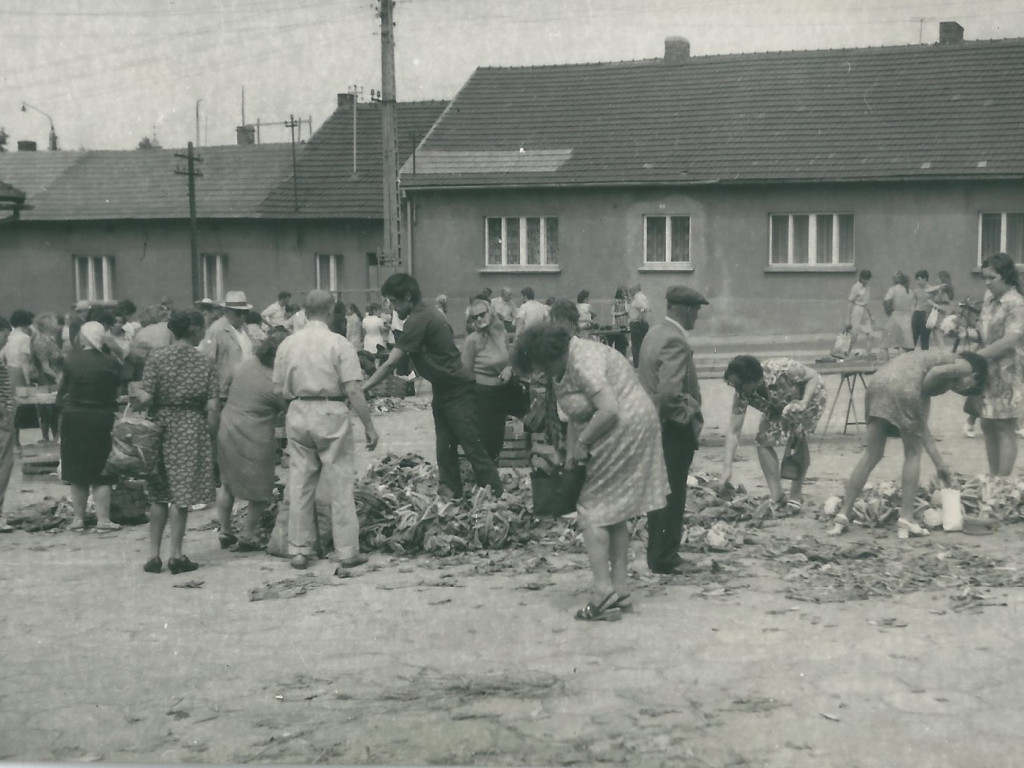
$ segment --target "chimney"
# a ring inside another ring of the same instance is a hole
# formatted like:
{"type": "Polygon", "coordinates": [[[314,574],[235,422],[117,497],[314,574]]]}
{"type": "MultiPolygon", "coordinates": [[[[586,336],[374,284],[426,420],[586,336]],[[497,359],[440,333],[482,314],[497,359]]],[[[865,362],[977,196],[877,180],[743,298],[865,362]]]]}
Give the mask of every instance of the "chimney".
{"type": "Polygon", "coordinates": [[[963,34],[965,29],[955,21],[942,21],[939,26],[939,45],[962,43],[964,40],[963,34]]]}
{"type": "Polygon", "coordinates": [[[355,101],[355,94],[351,93],[337,93],[337,104],[338,108],[351,108],[355,101]]]}
{"type": "Polygon", "coordinates": [[[237,145],[255,145],[255,125],[243,125],[236,128],[237,145]]]}
{"type": "Polygon", "coordinates": [[[674,36],[665,38],[665,63],[669,65],[680,65],[686,62],[690,57],[690,43],[686,38],[678,36],[674,36]]]}
{"type": "Polygon", "coordinates": [[[20,152],[33,152],[37,151],[37,142],[30,140],[19,140],[17,143],[17,150],[20,152]]]}

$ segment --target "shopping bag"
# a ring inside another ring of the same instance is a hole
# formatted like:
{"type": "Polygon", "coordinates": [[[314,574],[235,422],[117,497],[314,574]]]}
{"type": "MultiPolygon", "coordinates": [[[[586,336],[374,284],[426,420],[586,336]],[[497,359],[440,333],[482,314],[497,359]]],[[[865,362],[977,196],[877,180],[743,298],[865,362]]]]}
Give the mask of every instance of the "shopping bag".
{"type": "Polygon", "coordinates": [[[162,427],[144,416],[132,414],[130,403],[122,415],[115,421],[112,432],[112,445],[103,474],[133,478],[146,478],[155,474],[159,465],[162,433],[162,427]]]}
{"type": "Polygon", "coordinates": [[[506,414],[522,420],[530,408],[530,394],[529,387],[527,383],[517,379],[513,379],[504,385],[507,397],[506,404],[506,414]]]}
{"type": "Polygon", "coordinates": [[[531,475],[534,514],[539,516],[558,517],[575,511],[586,477],[586,465],[577,465],[570,469],[560,469],[549,475],[534,471],[531,475]]]}
{"type": "Polygon", "coordinates": [[[849,355],[852,348],[852,335],[848,330],[844,330],[836,336],[830,353],[833,358],[844,359],[849,355]]]}
{"type": "Polygon", "coordinates": [[[533,398],[528,410],[522,420],[527,431],[536,433],[545,431],[547,417],[545,397],[542,394],[533,398]]]}
{"type": "Polygon", "coordinates": [[[794,431],[789,438],[780,467],[780,474],[782,479],[795,480],[803,476],[809,466],[810,461],[809,448],[805,434],[801,431],[794,431]]]}
{"type": "Polygon", "coordinates": [[[926,329],[932,330],[939,324],[940,316],[939,312],[937,308],[932,308],[926,320],[926,329]]]}

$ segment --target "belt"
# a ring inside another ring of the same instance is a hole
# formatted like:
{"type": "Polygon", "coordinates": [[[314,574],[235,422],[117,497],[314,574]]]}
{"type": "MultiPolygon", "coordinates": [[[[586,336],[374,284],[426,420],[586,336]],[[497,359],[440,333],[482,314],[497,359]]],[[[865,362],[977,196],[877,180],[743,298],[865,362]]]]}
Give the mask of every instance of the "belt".
{"type": "Polygon", "coordinates": [[[293,400],[308,401],[323,401],[346,402],[347,398],[344,396],[297,396],[293,398],[293,400]]]}

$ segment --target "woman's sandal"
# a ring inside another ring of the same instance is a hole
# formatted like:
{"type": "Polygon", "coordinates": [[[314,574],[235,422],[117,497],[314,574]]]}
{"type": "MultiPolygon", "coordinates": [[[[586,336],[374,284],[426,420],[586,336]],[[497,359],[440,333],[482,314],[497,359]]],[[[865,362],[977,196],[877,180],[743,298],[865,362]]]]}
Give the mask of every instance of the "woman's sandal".
{"type": "Polygon", "coordinates": [[[921,537],[930,535],[930,531],[914,522],[900,518],[897,523],[898,539],[906,539],[912,537],[921,537]]]}
{"type": "Polygon", "coordinates": [[[238,542],[238,538],[232,534],[224,533],[219,533],[218,536],[220,547],[222,549],[228,549],[238,542]]]}
{"type": "Polygon", "coordinates": [[[620,594],[616,600],[609,606],[609,609],[618,609],[625,613],[634,613],[635,607],[631,599],[631,595],[627,593],[628,594],[620,594]]]}
{"type": "Polygon", "coordinates": [[[795,499],[788,499],[785,503],[785,507],[788,512],[794,515],[802,513],[802,501],[795,499]]]}
{"type": "Polygon", "coordinates": [[[828,530],[827,535],[832,536],[836,536],[840,535],[850,527],[850,519],[845,515],[840,513],[834,517],[832,527],[828,530]]]}
{"type": "Polygon", "coordinates": [[[68,528],[69,531],[76,532],[83,532],[86,528],[84,521],[73,521],[68,528]]]}
{"type": "Polygon", "coordinates": [[[619,621],[622,617],[622,610],[618,607],[614,607],[616,602],[621,599],[615,592],[611,592],[599,603],[588,602],[586,606],[576,611],[575,616],[575,620],[592,621],[619,621]]]}

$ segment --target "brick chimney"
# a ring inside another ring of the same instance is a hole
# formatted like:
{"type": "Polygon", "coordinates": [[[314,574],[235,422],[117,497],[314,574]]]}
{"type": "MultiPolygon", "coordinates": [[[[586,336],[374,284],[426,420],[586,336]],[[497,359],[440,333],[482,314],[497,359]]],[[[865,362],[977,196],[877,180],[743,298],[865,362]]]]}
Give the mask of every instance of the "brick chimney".
{"type": "Polygon", "coordinates": [[[19,140],[17,143],[17,150],[20,152],[33,152],[37,151],[37,142],[30,140],[19,140]]]}
{"type": "Polygon", "coordinates": [[[939,44],[943,45],[961,43],[964,41],[964,29],[960,24],[955,21],[942,21],[939,26],[939,44]]]}
{"type": "Polygon", "coordinates": [[[243,125],[236,127],[236,136],[238,145],[254,145],[256,137],[256,125],[243,125]]]}
{"type": "Polygon", "coordinates": [[[351,93],[337,93],[337,104],[338,108],[351,108],[355,101],[355,94],[351,93]]]}
{"type": "Polygon", "coordinates": [[[690,57],[690,44],[687,38],[677,36],[673,36],[665,38],[665,63],[669,65],[680,65],[686,62],[690,57]]]}

